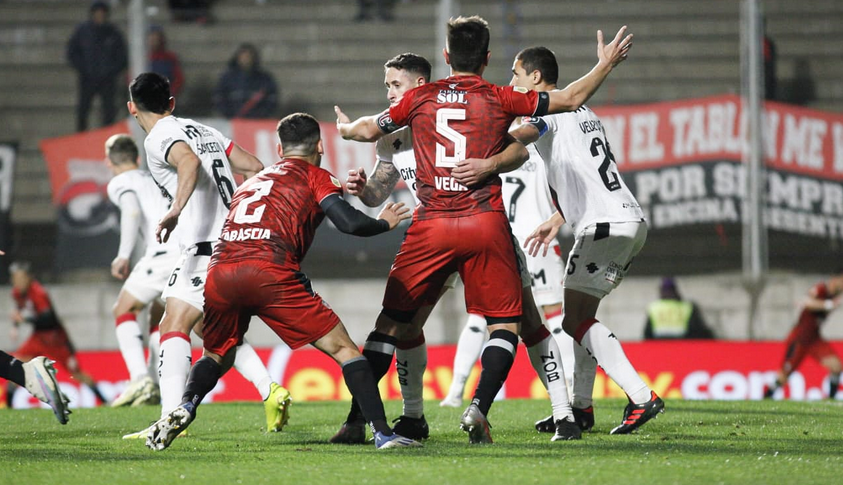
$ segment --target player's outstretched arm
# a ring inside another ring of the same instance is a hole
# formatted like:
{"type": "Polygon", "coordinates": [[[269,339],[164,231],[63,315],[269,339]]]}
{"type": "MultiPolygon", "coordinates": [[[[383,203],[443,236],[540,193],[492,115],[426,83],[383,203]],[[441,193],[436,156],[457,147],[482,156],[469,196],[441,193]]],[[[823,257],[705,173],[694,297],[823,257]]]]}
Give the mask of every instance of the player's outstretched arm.
{"type": "Polygon", "coordinates": [[[232,150],[228,158],[230,162],[232,170],[234,173],[242,175],[247,179],[252,177],[262,170],[264,167],[263,163],[253,155],[247,151],[243,149],[234,142],[232,150]]]}
{"type": "Polygon", "coordinates": [[[326,215],[341,232],[363,237],[373,236],[394,229],[399,222],[410,217],[409,208],[404,207],[403,203],[388,203],[375,220],[355,208],[337,194],[332,194],[319,203],[326,215]]]}
{"type": "Polygon", "coordinates": [[[451,175],[460,183],[466,186],[472,186],[481,183],[488,178],[496,174],[509,172],[517,169],[525,162],[529,159],[529,153],[523,144],[511,137],[510,142],[504,150],[494,156],[484,159],[465,159],[457,163],[456,167],[451,171],[451,175]]]}
{"type": "Polygon", "coordinates": [[[598,62],[589,73],[559,91],[549,92],[549,102],[548,113],[558,113],[576,110],[584,104],[596,91],[609,74],[613,68],[626,59],[632,46],[632,33],[624,37],[628,26],[622,26],[611,43],[605,45],[602,30],[597,31],[598,44],[598,62]]]}
{"type": "Polygon", "coordinates": [[[176,142],[170,150],[167,161],[177,169],[177,189],[169,211],[162,217],[156,229],[156,238],[158,242],[166,242],[177,225],[179,216],[194,191],[196,184],[201,161],[185,142],[176,142]]]}
{"type": "Polygon", "coordinates": [[[367,177],[365,171],[362,167],[356,170],[350,170],[346,184],[346,188],[349,193],[358,197],[367,207],[377,207],[387,200],[400,178],[400,174],[393,163],[378,159],[371,177],[367,177]]]}
{"type": "Polygon", "coordinates": [[[539,250],[543,248],[542,256],[546,256],[550,246],[555,239],[559,230],[565,222],[564,217],[557,211],[551,218],[538,226],[524,241],[523,246],[531,256],[538,256],[539,250]]]}
{"type": "Polygon", "coordinates": [[[344,139],[363,142],[374,142],[385,134],[378,126],[377,119],[380,115],[362,117],[352,122],[348,116],[344,114],[338,106],[334,106],[334,110],[337,115],[337,129],[339,133],[344,139]]]}

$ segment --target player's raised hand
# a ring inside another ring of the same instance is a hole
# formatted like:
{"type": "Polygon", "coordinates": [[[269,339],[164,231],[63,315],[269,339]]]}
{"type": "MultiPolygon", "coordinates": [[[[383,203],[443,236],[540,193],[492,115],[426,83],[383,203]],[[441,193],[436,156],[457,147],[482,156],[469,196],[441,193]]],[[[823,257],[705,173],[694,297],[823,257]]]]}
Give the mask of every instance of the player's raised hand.
{"type": "Polygon", "coordinates": [[[172,207],[161,219],[156,229],[156,239],[159,243],[168,242],[172,232],[178,224],[178,220],[180,213],[175,207],[172,207]]]}
{"type": "Polygon", "coordinates": [[[524,241],[523,246],[530,255],[535,257],[539,255],[539,250],[543,249],[542,255],[546,256],[550,246],[555,239],[559,230],[564,223],[564,219],[557,211],[552,217],[537,227],[524,241]]]}
{"type": "Polygon", "coordinates": [[[351,122],[350,118],[337,106],[335,104],[334,109],[334,110],[337,116],[337,120],[336,122],[338,126],[341,124],[346,124],[351,122]]]}
{"type": "Polygon", "coordinates": [[[378,219],[387,221],[391,230],[395,228],[402,220],[409,219],[411,216],[409,208],[404,206],[404,203],[390,203],[392,202],[386,204],[379,214],[378,219]]]}
{"type": "Polygon", "coordinates": [[[129,272],[129,261],[127,258],[117,257],[112,261],[111,266],[111,272],[112,276],[118,279],[123,280],[128,276],[129,272]]]}
{"type": "Polygon", "coordinates": [[[614,38],[609,44],[604,45],[604,38],[602,30],[597,30],[598,48],[598,58],[600,62],[609,64],[613,67],[624,61],[628,56],[629,51],[632,46],[633,33],[624,37],[628,26],[622,26],[614,38]]]}
{"type": "Polygon", "coordinates": [[[361,167],[356,170],[348,170],[348,177],[346,183],[346,188],[349,194],[356,196],[360,196],[364,189],[367,181],[367,175],[362,167],[361,167]]]}
{"type": "Polygon", "coordinates": [[[468,186],[476,185],[482,182],[487,178],[495,173],[496,166],[491,159],[483,159],[469,158],[458,162],[451,172],[453,178],[463,185],[468,186]]]}

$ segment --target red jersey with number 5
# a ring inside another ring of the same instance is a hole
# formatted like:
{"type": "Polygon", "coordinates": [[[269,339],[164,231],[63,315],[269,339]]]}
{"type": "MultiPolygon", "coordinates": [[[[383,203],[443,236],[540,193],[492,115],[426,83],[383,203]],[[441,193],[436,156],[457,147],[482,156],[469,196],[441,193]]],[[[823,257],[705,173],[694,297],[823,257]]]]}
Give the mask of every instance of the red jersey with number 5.
{"type": "Polygon", "coordinates": [[[342,195],[341,183],[327,171],[299,159],[285,158],[260,172],[240,186],[234,194],[229,213],[225,221],[219,241],[214,251],[209,268],[219,262],[232,262],[250,259],[258,259],[297,269],[311,244],[317,228],[325,216],[320,206],[321,201],[332,194],[342,195]]]}
{"type": "Polygon", "coordinates": [[[504,211],[501,193],[501,182],[498,176],[491,177],[479,186],[465,187],[451,177],[451,170],[459,161],[469,158],[487,158],[502,151],[507,143],[507,132],[513,120],[518,116],[539,116],[546,113],[548,102],[547,94],[509,86],[501,87],[491,84],[477,75],[467,76],[455,76],[424,85],[407,92],[399,102],[378,118],[378,124],[382,131],[390,132],[407,125],[412,127],[414,152],[417,163],[417,193],[421,203],[415,214],[416,218],[458,217],[491,211],[504,211]]]}

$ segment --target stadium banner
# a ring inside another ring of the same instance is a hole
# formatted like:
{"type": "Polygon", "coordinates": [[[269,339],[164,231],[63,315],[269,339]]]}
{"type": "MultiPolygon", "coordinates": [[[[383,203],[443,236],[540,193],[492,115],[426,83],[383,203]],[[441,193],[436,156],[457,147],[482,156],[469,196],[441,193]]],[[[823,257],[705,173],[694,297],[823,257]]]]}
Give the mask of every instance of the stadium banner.
{"type": "Polygon", "coordinates": [[[11,213],[14,182],[14,175],[16,163],[18,147],[17,143],[11,142],[0,142],[0,249],[5,250],[10,249],[11,237],[10,215],[11,213]]]}
{"type": "MultiPolygon", "coordinates": [[[[765,384],[773,382],[785,351],[784,343],[757,342],[678,341],[625,342],[623,349],[646,383],[664,399],[735,400],[762,399],[765,384]]],[[[349,400],[350,394],[344,383],[340,367],[331,359],[315,349],[307,348],[291,351],[286,345],[273,348],[256,349],[274,379],[288,388],[296,401],[349,400]]],[[[127,386],[127,371],[118,351],[103,352],[79,352],[77,356],[82,368],[91,374],[106,397],[114,398],[127,386]]],[[[815,400],[827,397],[827,372],[817,363],[809,359],[790,377],[789,384],[777,392],[776,399],[815,400]]],[[[428,365],[424,378],[424,398],[430,400],[440,400],[447,394],[452,378],[452,364],[455,351],[455,345],[430,345],[428,349],[428,365]]],[[[546,398],[546,392],[532,368],[525,348],[520,344],[515,362],[503,392],[506,398],[546,398]]],[[[228,372],[206,398],[206,402],[243,401],[259,401],[259,395],[252,385],[235,372],[228,372]]],[[[71,407],[90,407],[95,405],[95,398],[90,390],[71,380],[68,371],[60,368],[59,379],[62,389],[71,399],[71,407]]],[[[599,369],[594,388],[594,398],[622,398],[625,394],[599,369]]],[[[400,389],[394,365],[380,386],[381,395],[388,399],[400,399],[400,389]]],[[[22,408],[42,405],[24,390],[19,389],[13,397],[13,407],[22,408]]],[[[467,392],[472,393],[481,372],[478,364],[474,368],[466,386],[467,392]]],[[[843,341],[831,343],[839,355],[843,354],[843,341]]],[[[194,362],[201,357],[201,349],[193,349],[194,362]]],[[[843,400],[843,391],[836,398],[843,400]]]]}
{"type": "Polygon", "coordinates": [[[104,144],[111,135],[119,133],[130,133],[128,122],[124,120],[108,127],[62,137],[43,140],[39,146],[48,168],[52,190],[52,200],[58,211],[58,229],[55,268],[59,272],[69,270],[94,267],[107,268],[116,253],[119,242],[119,212],[108,200],[106,187],[113,175],[105,161],[104,144]]]}

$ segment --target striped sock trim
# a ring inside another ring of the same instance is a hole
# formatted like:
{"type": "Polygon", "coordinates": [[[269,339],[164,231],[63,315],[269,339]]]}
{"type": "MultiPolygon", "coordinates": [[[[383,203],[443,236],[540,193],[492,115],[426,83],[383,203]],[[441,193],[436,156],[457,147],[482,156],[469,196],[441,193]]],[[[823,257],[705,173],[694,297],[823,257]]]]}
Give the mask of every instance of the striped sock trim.
{"type": "Polygon", "coordinates": [[[160,339],[160,343],[162,344],[166,341],[172,338],[180,338],[190,343],[190,338],[186,333],[178,331],[166,332],[168,333],[161,334],[160,339]]]}
{"type": "Polygon", "coordinates": [[[407,350],[411,349],[416,348],[426,343],[425,337],[423,331],[419,336],[411,340],[399,341],[396,343],[396,347],[401,350],[407,350]]]}
{"type": "Polygon", "coordinates": [[[581,341],[584,336],[593,325],[599,321],[595,318],[591,318],[583,321],[578,325],[573,337],[576,342],[581,345],[581,341]]]}
{"type": "Polygon", "coordinates": [[[123,323],[130,321],[136,321],[136,315],[133,313],[129,312],[120,315],[115,318],[115,323],[117,327],[123,323]]]}
{"type": "Polygon", "coordinates": [[[522,340],[527,347],[531,347],[540,343],[546,339],[546,338],[551,336],[550,333],[544,325],[540,325],[532,334],[528,335],[522,335],[522,340]]]}

